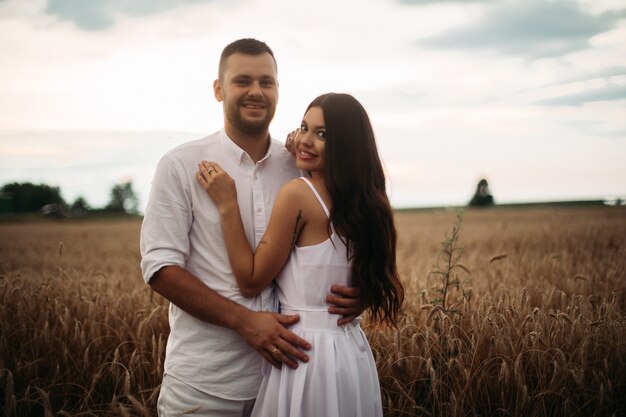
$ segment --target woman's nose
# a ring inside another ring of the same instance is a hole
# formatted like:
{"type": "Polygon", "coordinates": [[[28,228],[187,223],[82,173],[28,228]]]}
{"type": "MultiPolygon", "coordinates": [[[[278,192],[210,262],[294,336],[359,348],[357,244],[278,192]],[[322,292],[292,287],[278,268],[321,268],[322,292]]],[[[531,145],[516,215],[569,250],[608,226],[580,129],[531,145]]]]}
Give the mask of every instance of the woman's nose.
{"type": "Polygon", "coordinates": [[[309,146],[311,145],[311,141],[310,132],[304,132],[300,131],[297,138],[298,142],[299,143],[305,146],[309,146]]]}

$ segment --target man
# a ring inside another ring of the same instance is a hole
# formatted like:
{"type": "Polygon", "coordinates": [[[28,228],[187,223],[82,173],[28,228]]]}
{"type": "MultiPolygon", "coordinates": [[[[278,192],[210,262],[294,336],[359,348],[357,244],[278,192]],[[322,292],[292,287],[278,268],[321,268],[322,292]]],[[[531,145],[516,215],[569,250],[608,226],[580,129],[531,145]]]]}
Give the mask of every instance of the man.
{"type": "MultiPolygon", "coordinates": [[[[244,416],[251,412],[261,379],[261,355],[275,366],[297,367],[297,360],[307,361],[309,357],[300,349],[309,350],[310,344],[284,328],[298,321],[298,317],[268,312],[276,308],[271,287],[253,299],[245,299],[239,291],[228,260],[217,209],[194,177],[201,160],[215,160],[233,177],[237,185],[237,195],[246,234],[252,246],[256,246],[265,230],[275,198],[283,183],[298,175],[293,158],[279,142],[271,140],[268,130],[278,101],[277,67],[272,51],[265,43],[252,39],[241,39],[228,45],[221,54],[218,78],[214,83],[214,93],[217,100],[223,103],[224,129],[205,138],[184,144],[167,153],[157,166],[141,232],[142,268],[144,279],[152,288],[170,301],[169,318],[171,330],[167,345],[164,376],[158,406],[160,416],[177,415],[193,410],[195,415],[244,416]]],[[[355,288],[333,287],[336,295],[329,295],[330,313],[345,314],[347,322],[360,312],[355,288]]]]}

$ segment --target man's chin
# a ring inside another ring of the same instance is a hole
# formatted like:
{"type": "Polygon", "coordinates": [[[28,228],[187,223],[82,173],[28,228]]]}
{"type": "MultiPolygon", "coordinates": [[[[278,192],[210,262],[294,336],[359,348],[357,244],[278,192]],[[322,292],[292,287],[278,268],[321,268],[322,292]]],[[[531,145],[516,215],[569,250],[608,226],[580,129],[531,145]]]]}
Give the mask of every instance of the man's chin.
{"type": "Polygon", "coordinates": [[[245,121],[239,125],[239,129],[243,132],[251,135],[262,134],[266,133],[269,129],[269,121],[263,120],[253,122],[255,121],[245,121]]]}
{"type": "Polygon", "coordinates": [[[255,117],[240,117],[240,124],[243,129],[248,132],[253,132],[260,133],[268,130],[272,117],[264,113],[263,116],[255,117]]]}
{"type": "Polygon", "coordinates": [[[274,115],[265,113],[262,117],[250,117],[250,115],[245,115],[240,112],[229,115],[228,118],[231,124],[243,133],[250,135],[265,134],[269,130],[269,126],[273,116],[274,115]]]}

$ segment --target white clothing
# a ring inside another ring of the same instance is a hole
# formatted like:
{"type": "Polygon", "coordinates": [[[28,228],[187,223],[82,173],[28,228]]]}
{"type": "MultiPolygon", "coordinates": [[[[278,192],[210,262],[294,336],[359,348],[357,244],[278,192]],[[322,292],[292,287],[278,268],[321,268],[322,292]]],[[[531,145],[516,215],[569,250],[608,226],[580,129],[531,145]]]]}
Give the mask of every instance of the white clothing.
{"type": "MultiPolygon", "coordinates": [[[[263,159],[256,163],[221,130],[207,137],[181,145],[167,153],[158,163],[141,230],[141,265],[144,279],[147,283],[156,272],[166,265],[177,265],[184,268],[221,295],[254,310],[275,310],[275,300],[270,287],[251,300],[241,295],[230,265],[221,227],[219,211],[195,177],[200,162],[204,160],[217,162],[236,182],[238,201],[247,238],[251,246],[255,248],[265,231],[276,196],[285,182],[300,175],[293,158],[280,142],[272,140],[267,153],[263,159]]],[[[164,368],[166,373],[201,391],[226,399],[243,400],[255,398],[260,384],[262,358],[234,331],[202,321],[186,313],[174,304],[170,304],[169,313],[170,333],[167,344],[164,368]]]]}
{"type": "Polygon", "coordinates": [[[195,417],[212,417],[216,416],[225,417],[249,417],[254,404],[254,399],[248,400],[229,400],[220,398],[196,389],[188,385],[176,378],[169,375],[165,374],[161,385],[159,398],[157,404],[157,412],[159,417],[180,417],[184,415],[189,415],[195,417]]]}
{"type": "MultiPolygon", "coordinates": [[[[276,282],[282,314],[300,314],[300,320],[289,330],[311,343],[312,348],[308,353],[310,358],[307,363],[298,363],[298,369],[283,366],[280,370],[264,362],[263,379],[252,414],[259,417],[271,416],[286,417],[290,416],[307,417],[382,417],[382,404],[376,367],[370,347],[358,321],[340,327],[336,324],[339,316],[328,313],[325,298],[332,284],[349,285],[351,265],[347,255],[346,247],[333,229],[330,238],[319,244],[303,247],[295,247],[276,282]]],[[[307,179],[302,178],[315,194],[328,216],[328,209],[311,183],[307,179]]]]}

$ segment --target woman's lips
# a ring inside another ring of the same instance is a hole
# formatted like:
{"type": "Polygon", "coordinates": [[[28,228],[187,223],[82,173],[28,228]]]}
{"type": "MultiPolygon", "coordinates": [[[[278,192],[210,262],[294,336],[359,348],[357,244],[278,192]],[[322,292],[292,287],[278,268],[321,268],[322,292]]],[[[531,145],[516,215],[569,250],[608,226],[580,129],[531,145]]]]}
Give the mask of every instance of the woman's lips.
{"type": "Polygon", "coordinates": [[[298,153],[299,158],[305,160],[309,160],[317,157],[318,156],[314,154],[307,151],[301,150],[299,150],[298,153]]]}

